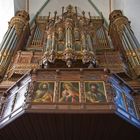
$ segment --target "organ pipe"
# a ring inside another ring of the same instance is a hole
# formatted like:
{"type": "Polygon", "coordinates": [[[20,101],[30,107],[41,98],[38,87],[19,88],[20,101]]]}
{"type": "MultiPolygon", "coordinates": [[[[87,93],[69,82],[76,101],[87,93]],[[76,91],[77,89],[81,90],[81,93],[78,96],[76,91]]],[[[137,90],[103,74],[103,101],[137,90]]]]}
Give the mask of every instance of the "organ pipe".
{"type": "MultiPolygon", "coordinates": [[[[120,43],[116,43],[114,44],[116,48],[120,48],[121,51],[122,49],[122,47],[124,52],[119,52],[123,54],[125,59],[126,58],[128,59],[128,64],[126,62],[125,65],[131,65],[132,66],[128,68],[130,69],[127,71],[132,73],[128,73],[135,78],[140,76],[140,54],[139,50],[140,46],[135,36],[132,31],[129,20],[128,21],[127,17],[123,16],[122,12],[119,10],[114,10],[110,15],[110,26],[109,33],[113,41],[114,40],[119,40],[122,42],[120,43]],[[116,33],[116,37],[115,35],[116,33]]],[[[125,60],[123,61],[125,62],[125,60]]]]}
{"type": "Polygon", "coordinates": [[[0,78],[2,79],[5,73],[12,58],[14,54],[19,49],[20,48],[18,47],[23,45],[20,43],[24,43],[24,41],[27,36],[26,37],[24,36],[28,34],[26,33],[25,35],[25,33],[29,28],[29,23],[28,25],[29,17],[29,16],[27,12],[23,10],[17,12],[15,17],[14,17],[10,20],[9,27],[7,31],[6,35],[5,35],[0,48],[1,48],[0,51],[0,78]],[[23,42],[20,41],[23,40],[23,42]]]}

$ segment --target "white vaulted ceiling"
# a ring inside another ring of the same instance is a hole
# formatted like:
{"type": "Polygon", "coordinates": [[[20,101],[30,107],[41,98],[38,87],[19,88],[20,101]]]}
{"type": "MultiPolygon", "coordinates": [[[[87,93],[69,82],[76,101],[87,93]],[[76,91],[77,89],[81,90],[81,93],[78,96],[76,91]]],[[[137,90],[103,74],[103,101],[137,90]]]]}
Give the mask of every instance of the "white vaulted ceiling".
{"type": "MultiPolygon", "coordinates": [[[[110,12],[109,5],[109,0],[50,0],[48,4],[41,13],[43,15],[48,15],[49,10],[53,15],[53,12],[57,10],[58,12],[58,14],[60,14],[62,5],[63,6],[66,6],[65,7],[70,4],[74,6],[77,6],[79,11],[83,11],[83,9],[86,13],[91,12],[91,16],[98,15],[101,11],[102,13],[108,23],[108,17],[110,12]],[[93,3],[96,7],[97,8],[93,8],[89,1],[93,2],[93,3]],[[98,12],[97,10],[98,8],[98,12]]],[[[0,3],[0,22],[1,20],[0,29],[0,42],[1,42],[3,34],[6,30],[8,26],[8,24],[7,24],[11,17],[15,15],[13,14],[20,9],[26,9],[26,1],[29,1],[29,9],[30,17],[32,18],[44,3],[47,0],[7,0],[3,1],[1,0],[0,3]]],[[[128,17],[131,22],[132,29],[133,29],[135,34],[139,41],[140,43],[140,22],[139,18],[140,8],[140,0],[111,0],[112,1],[112,10],[115,9],[121,9],[126,16],[128,17]]]]}

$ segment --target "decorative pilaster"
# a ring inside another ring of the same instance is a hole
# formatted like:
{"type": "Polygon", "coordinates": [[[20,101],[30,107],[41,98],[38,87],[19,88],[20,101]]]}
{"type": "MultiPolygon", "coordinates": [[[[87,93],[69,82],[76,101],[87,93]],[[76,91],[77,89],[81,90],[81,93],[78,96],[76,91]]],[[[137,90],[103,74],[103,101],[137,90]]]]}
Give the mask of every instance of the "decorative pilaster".
{"type": "Polygon", "coordinates": [[[127,17],[124,16],[120,10],[114,10],[110,15],[109,20],[110,18],[109,34],[111,37],[115,48],[120,50],[124,59],[124,61],[126,64],[129,70],[129,72],[132,76],[137,77],[139,77],[140,75],[140,46],[131,28],[130,23],[127,17]]]}

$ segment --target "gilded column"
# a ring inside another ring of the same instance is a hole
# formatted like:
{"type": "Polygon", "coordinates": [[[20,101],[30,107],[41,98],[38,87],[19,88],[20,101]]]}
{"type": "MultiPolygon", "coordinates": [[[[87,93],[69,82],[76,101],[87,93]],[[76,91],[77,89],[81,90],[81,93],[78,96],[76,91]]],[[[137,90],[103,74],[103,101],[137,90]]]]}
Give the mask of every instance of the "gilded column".
{"type": "Polygon", "coordinates": [[[12,18],[9,23],[9,27],[6,33],[0,46],[0,79],[2,79],[11,61],[13,56],[16,52],[17,50],[22,48],[23,44],[25,44],[25,42],[24,38],[27,37],[27,31],[29,36],[29,25],[28,20],[29,22],[29,17],[28,13],[23,10],[17,12],[15,17],[12,18]]]}
{"type": "Polygon", "coordinates": [[[124,60],[126,64],[129,69],[130,70],[128,70],[131,75],[135,77],[139,77],[140,75],[140,46],[131,28],[130,23],[127,17],[124,16],[120,10],[114,10],[110,15],[109,20],[110,18],[109,34],[113,42],[115,48],[120,50],[120,53],[122,53],[124,60]]]}

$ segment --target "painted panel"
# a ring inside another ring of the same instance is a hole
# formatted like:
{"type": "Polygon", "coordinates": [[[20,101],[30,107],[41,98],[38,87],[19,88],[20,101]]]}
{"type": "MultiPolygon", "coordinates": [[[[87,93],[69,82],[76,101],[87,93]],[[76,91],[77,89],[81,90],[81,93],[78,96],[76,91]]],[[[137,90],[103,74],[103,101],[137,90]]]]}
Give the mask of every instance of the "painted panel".
{"type": "Polygon", "coordinates": [[[86,101],[88,103],[95,103],[106,102],[106,94],[105,89],[104,82],[100,81],[86,81],[84,85],[86,101]]]}
{"type": "Polygon", "coordinates": [[[77,103],[79,102],[80,92],[80,88],[79,90],[80,85],[78,84],[81,84],[77,81],[78,82],[74,81],[61,81],[59,85],[59,102],[72,103],[77,103]]]}
{"type": "Polygon", "coordinates": [[[34,92],[34,97],[33,102],[48,102],[46,103],[51,102],[53,101],[54,91],[54,87],[55,83],[51,81],[41,81],[36,83],[36,88],[34,92]]]}

